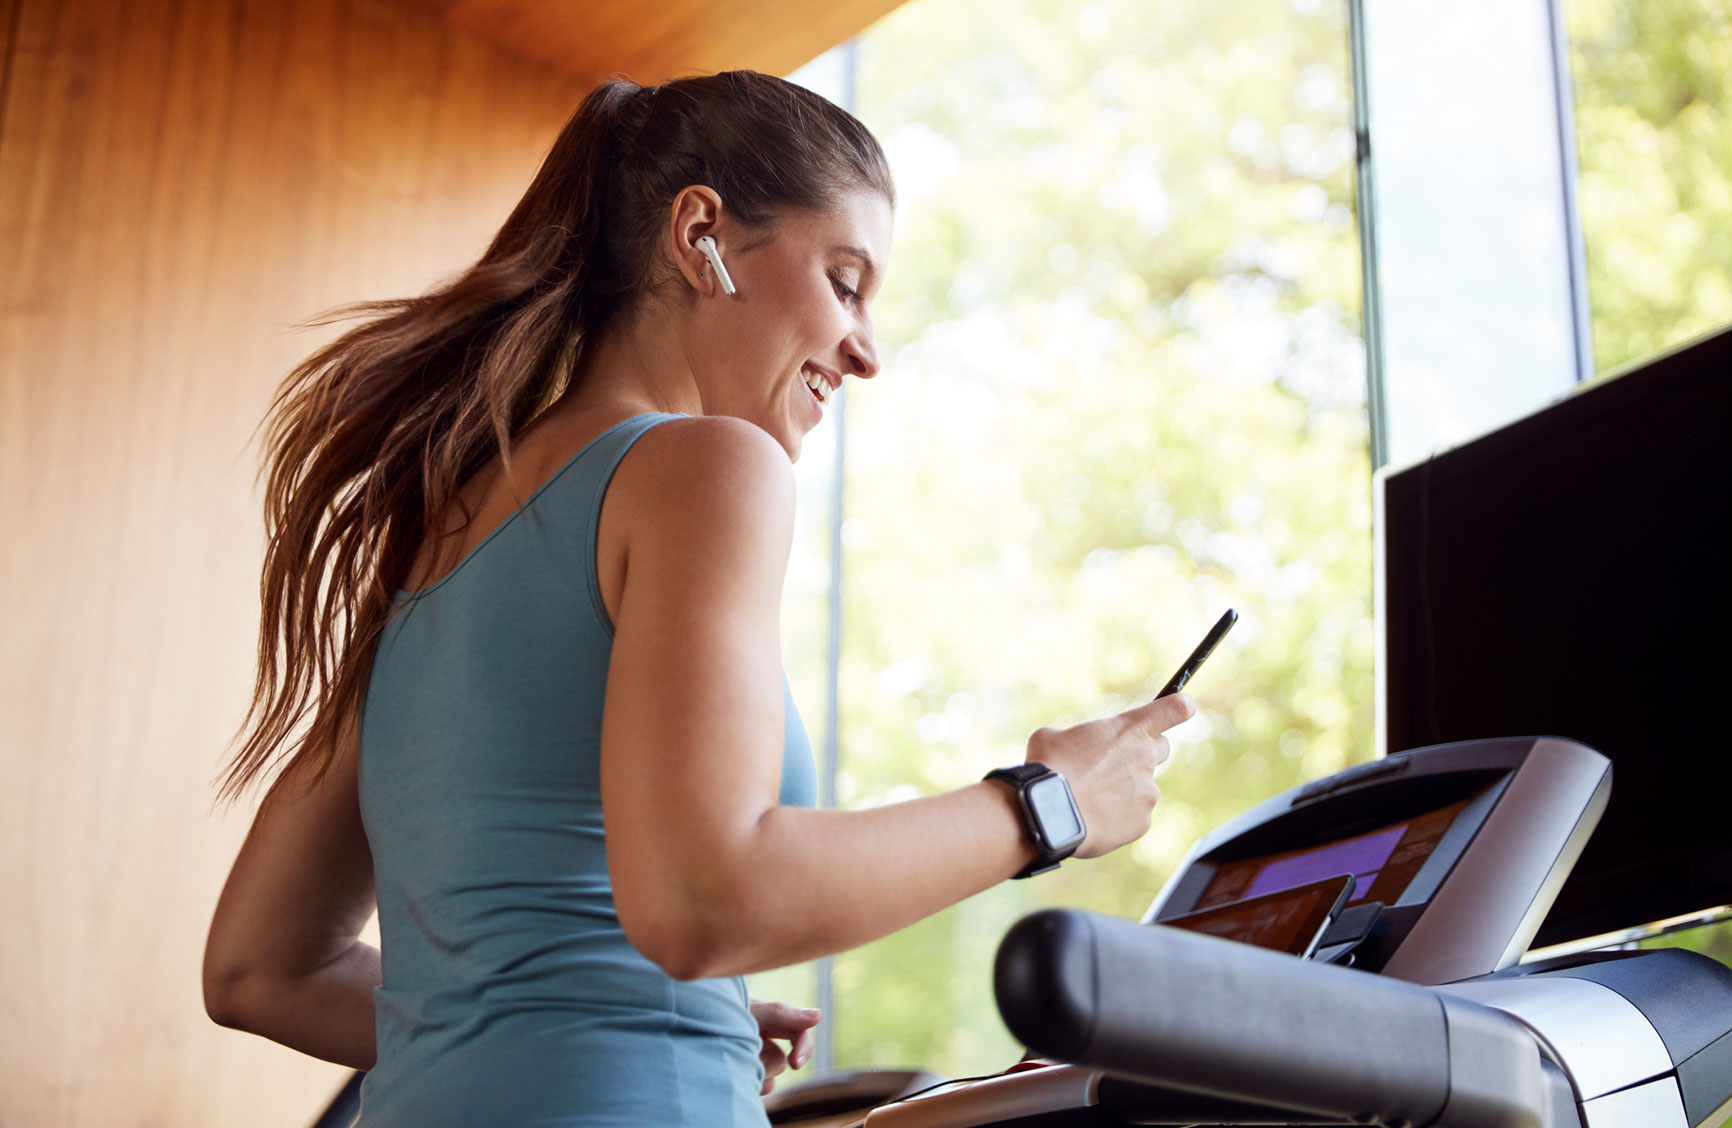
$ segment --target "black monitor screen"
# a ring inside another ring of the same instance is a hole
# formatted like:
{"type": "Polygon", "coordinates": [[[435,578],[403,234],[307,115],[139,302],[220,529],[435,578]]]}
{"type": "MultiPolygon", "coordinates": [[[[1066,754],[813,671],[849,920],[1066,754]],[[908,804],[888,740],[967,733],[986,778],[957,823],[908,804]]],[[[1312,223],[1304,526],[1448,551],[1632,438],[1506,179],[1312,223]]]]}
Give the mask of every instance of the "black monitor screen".
{"type": "Polygon", "coordinates": [[[1720,786],[1732,749],[1728,726],[1732,701],[1732,331],[1722,332],[1597,386],[1474,442],[1384,477],[1380,522],[1385,753],[1469,738],[1548,735],[1571,737],[1603,753],[1614,762],[1610,805],[1534,943],[1546,946],[1732,903],[1732,791],[1720,786]]]}

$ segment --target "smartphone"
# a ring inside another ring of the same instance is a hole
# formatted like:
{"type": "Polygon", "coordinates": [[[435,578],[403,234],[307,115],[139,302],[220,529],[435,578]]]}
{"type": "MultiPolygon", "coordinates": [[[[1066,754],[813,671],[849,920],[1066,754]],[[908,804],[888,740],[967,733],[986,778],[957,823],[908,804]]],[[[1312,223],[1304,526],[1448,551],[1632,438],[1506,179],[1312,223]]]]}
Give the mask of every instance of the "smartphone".
{"type": "Polygon", "coordinates": [[[1229,608],[1215,624],[1205,637],[1158,694],[1157,698],[1180,692],[1238,619],[1236,610],[1229,608]]]}

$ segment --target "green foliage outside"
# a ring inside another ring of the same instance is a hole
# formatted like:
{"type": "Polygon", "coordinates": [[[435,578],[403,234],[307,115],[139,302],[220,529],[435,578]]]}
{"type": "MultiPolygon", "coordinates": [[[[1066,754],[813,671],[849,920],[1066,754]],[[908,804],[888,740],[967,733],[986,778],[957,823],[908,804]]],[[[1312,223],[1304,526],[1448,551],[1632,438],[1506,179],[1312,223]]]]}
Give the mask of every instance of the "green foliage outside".
{"type": "Polygon", "coordinates": [[[1637,948],[1650,949],[1673,947],[1694,951],[1714,958],[1732,967],[1732,920],[1721,920],[1715,923],[1699,926],[1642,940],[1637,943],[1637,948]]]}
{"type": "Polygon", "coordinates": [[[1569,26],[1581,178],[1579,198],[1586,250],[1596,367],[1603,374],[1732,321],[1732,0],[1567,0],[1566,17],[1569,26]]]}
{"type": "MultiPolygon", "coordinates": [[[[1028,732],[1146,700],[1229,604],[1244,618],[1192,687],[1204,714],[1181,731],[1152,833],[1114,856],[1001,887],[835,962],[837,1064],[921,1063],[955,1074],[1000,1068],[1017,1055],[991,1001],[990,962],[1000,936],[1022,914],[1050,903],[1139,916],[1196,834],[1267,795],[1371,754],[1370,525],[1345,5],[1298,9],[1278,0],[1221,6],[914,0],[862,37],[858,111],[890,150],[901,193],[889,283],[876,307],[886,374],[849,392],[840,805],[887,803],[976,781],[990,768],[1021,761],[1028,732]]],[[[819,728],[821,646],[807,647],[819,616],[790,609],[790,666],[809,727],[819,728]]]]}
{"type": "MultiPolygon", "coordinates": [[[[1191,688],[1203,714],[1179,730],[1150,835],[1113,856],[999,888],[835,961],[837,1065],[919,1064],[957,1076],[1000,1069],[1018,1054],[991,1000],[990,958],[1011,922],[1046,904],[1138,917],[1198,834],[1269,795],[1373,754],[1371,520],[1353,184],[1347,9],[1343,0],[1242,0],[1212,5],[1053,0],[912,0],[861,37],[857,111],[888,147],[901,191],[890,277],[876,308],[885,374],[848,392],[840,806],[860,808],[956,787],[1021,758],[1029,731],[1111,711],[1151,695],[1226,605],[1244,618],[1191,688]]],[[[1570,0],[1595,344],[1602,372],[1732,318],[1732,136],[1725,119],[1732,52],[1725,0],[1570,0]]],[[[815,433],[800,468],[802,517],[784,613],[789,674],[816,744],[823,732],[829,440],[815,433]]],[[[753,977],[753,994],[810,1005],[815,996],[810,965],[753,977]]],[[[1693,934],[1722,946],[1725,929],[1693,934]]]]}

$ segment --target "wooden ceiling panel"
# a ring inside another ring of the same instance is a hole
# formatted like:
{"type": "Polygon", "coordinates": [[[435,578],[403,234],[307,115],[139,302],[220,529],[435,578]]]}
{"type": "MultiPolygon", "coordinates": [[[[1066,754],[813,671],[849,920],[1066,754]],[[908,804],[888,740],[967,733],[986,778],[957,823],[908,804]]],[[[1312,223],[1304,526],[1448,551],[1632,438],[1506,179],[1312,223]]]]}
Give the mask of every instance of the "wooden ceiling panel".
{"type": "Polygon", "coordinates": [[[858,32],[895,7],[901,0],[482,0],[402,0],[407,4],[436,11],[456,26],[486,38],[524,58],[593,82],[618,74],[649,84],[682,74],[744,68],[784,75],[858,32]]]}

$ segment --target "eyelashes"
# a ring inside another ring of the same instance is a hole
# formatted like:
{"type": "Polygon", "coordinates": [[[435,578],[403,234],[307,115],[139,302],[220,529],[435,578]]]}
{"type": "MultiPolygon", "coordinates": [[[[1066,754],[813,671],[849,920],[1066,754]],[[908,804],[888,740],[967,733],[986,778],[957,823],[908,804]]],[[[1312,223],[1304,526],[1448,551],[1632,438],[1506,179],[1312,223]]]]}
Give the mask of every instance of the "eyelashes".
{"type": "Polygon", "coordinates": [[[833,287],[840,298],[850,305],[858,305],[861,299],[859,294],[851,288],[835,273],[829,276],[833,287]]]}

